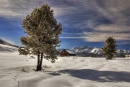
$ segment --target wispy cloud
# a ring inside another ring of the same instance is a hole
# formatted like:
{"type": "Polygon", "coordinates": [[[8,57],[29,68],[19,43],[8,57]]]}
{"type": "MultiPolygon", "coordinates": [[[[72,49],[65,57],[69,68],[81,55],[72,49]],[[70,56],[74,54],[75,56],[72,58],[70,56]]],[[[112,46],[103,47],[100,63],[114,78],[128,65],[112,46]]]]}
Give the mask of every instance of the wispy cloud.
{"type": "Polygon", "coordinates": [[[18,0],[19,1],[7,0],[3,0],[1,1],[0,2],[0,16],[7,18],[13,18],[20,17],[24,16],[24,13],[27,13],[28,10],[27,5],[26,7],[24,1],[18,0]],[[25,9],[26,9],[26,10],[25,11],[25,9]]]}
{"type": "Polygon", "coordinates": [[[96,32],[92,33],[94,32],[91,33],[87,32],[85,33],[86,37],[84,39],[85,41],[92,42],[103,42],[107,39],[106,38],[110,37],[114,37],[117,41],[124,40],[130,40],[130,36],[129,33],[123,33],[119,34],[121,33],[117,33],[105,32],[107,33],[96,32]]]}
{"type": "MultiPolygon", "coordinates": [[[[104,42],[106,38],[110,37],[110,36],[115,38],[118,41],[125,41],[123,40],[129,41],[130,39],[130,23],[130,10],[129,12],[130,4],[129,6],[130,1],[128,0],[122,1],[124,0],[98,0],[94,0],[90,2],[86,3],[82,0],[83,3],[79,3],[83,5],[81,6],[82,10],[79,12],[83,13],[81,19],[83,20],[77,23],[78,24],[73,25],[74,28],[77,27],[80,29],[85,29],[82,31],[86,32],[84,33],[78,37],[76,35],[74,36],[70,36],[60,37],[63,38],[69,38],[67,39],[76,38],[81,38],[88,42],[104,42]],[[91,5],[94,5],[91,7],[87,7],[91,5]],[[91,31],[88,30],[92,29],[91,30],[91,31]],[[84,16],[87,15],[89,16],[84,16]],[[84,11],[86,12],[83,12],[84,11]]],[[[80,21],[78,20],[74,20],[72,19],[74,18],[78,19],[75,17],[72,17],[71,15],[71,17],[68,21],[72,20],[75,21],[80,21]]],[[[74,1],[77,2],[76,0],[74,1]]]]}
{"type": "Polygon", "coordinates": [[[28,14],[37,6],[43,5],[41,4],[44,3],[48,3],[54,11],[54,14],[58,21],[62,23],[63,27],[63,31],[66,33],[72,33],[66,35],[64,34],[63,33],[61,38],[81,38],[85,40],[85,41],[96,42],[100,42],[104,41],[107,37],[111,36],[118,40],[130,40],[130,27],[130,10],[129,12],[130,6],[130,0],[1,0],[0,3],[0,15],[1,17],[10,18],[20,18],[22,19],[28,14]],[[78,33],[82,33],[78,35],[75,34],[78,33]]]}
{"type": "Polygon", "coordinates": [[[95,30],[99,32],[105,32],[118,33],[122,33],[126,32],[126,33],[130,32],[130,28],[128,26],[118,25],[110,24],[112,25],[101,25],[96,27],[95,30]]]}
{"type": "Polygon", "coordinates": [[[75,8],[71,6],[66,6],[68,5],[64,4],[64,1],[59,0],[55,1],[51,0],[50,1],[46,0],[42,1],[44,0],[2,0],[4,1],[0,1],[0,16],[1,16],[9,18],[13,17],[17,17],[21,18],[19,17],[24,17],[28,14],[36,7],[38,7],[42,5],[43,4],[44,4],[48,3],[54,11],[54,15],[57,16],[59,16],[71,13],[75,8]]]}

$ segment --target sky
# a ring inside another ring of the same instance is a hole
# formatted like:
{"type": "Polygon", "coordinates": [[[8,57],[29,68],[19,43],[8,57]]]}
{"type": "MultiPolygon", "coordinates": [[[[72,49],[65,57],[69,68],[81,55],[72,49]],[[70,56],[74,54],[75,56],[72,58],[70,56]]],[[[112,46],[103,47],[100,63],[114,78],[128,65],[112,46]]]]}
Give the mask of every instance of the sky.
{"type": "Polygon", "coordinates": [[[60,44],[60,48],[68,49],[71,48],[79,46],[84,46],[97,47],[99,48],[104,46],[105,39],[111,36],[112,37],[116,40],[118,47],[116,48],[121,49],[125,49],[130,50],[130,4],[130,0],[1,0],[0,3],[0,38],[13,44],[20,45],[21,45],[20,38],[21,36],[25,36],[24,30],[22,27],[22,21],[26,16],[32,12],[35,7],[39,7],[43,4],[49,3],[48,4],[54,11],[54,16],[58,22],[62,24],[62,28],[63,30],[61,35],[60,36],[61,43],[60,44]]]}

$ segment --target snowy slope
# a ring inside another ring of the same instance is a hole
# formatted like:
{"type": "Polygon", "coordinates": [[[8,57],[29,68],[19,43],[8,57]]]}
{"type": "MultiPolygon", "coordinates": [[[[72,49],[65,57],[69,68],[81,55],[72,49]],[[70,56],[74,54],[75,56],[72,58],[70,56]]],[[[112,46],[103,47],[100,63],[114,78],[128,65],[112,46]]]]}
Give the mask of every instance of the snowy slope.
{"type": "Polygon", "coordinates": [[[18,48],[16,47],[11,46],[7,45],[0,44],[0,52],[13,52],[18,50],[18,48]]]}
{"type": "Polygon", "coordinates": [[[114,60],[105,60],[105,58],[101,58],[83,57],[79,57],[75,58],[71,57],[58,57],[58,60],[54,63],[52,63],[46,60],[43,60],[43,64],[44,70],[40,72],[36,72],[32,69],[35,69],[36,65],[36,59],[33,59],[28,56],[24,56],[18,55],[20,53],[16,52],[9,52],[4,53],[0,53],[0,87],[130,87],[130,58],[117,58],[114,60]]]}
{"type": "Polygon", "coordinates": [[[84,46],[86,47],[75,47],[70,50],[73,50],[77,55],[81,56],[88,55],[86,56],[91,56],[97,54],[95,55],[99,56],[103,55],[102,49],[94,47],[90,47],[84,46]]]}
{"type": "Polygon", "coordinates": [[[91,53],[98,54],[102,54],[102,49],[98,48],[94,47],[96,48],[94,48],[89,52],[91,53]]]}
{"type": "MultiPolygon", "coordinates": [[[[77,55],[84,56],[82,55],[86,54],[89,56],[93,56],[91,55],[96,54],[96,56],[103,56],[103,52],[101,48],[92,47],[82,46],[84,47],[80,46],[82,47],[75,47],[70,50],[73,50],[77,55]]],[[[117,55],[118,57],[122,57],[124,55],[130,55],[130,50],[117,50],[117,55]]]]}
{"type": "Polygon", "coordinates": [[[92,47],[86,47],[88,46],[82,47],[83,46],[79,47],[75,47],[70,50],[72,50],[77,53],[84,53],[82,52],[86,53],[90,53],[93,49],[92,47]]]}
{"type": "Polygon", "coordinates": [[[73,51],[77,53],[95,53],[95,54],[99,52],[102,53],[101,51],[103,51],[99,48],[94,47],[90,47],[84,46],[86,47],[76,47],[72,48],[73,51]]]}

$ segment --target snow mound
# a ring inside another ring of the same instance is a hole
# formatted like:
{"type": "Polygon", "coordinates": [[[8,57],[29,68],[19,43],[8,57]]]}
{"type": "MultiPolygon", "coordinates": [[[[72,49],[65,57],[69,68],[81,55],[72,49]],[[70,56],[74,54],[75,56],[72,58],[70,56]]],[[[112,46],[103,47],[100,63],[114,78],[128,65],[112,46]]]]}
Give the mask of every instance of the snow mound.
{"type": "Polygon", "coordinates": [[[11,46],[0,44],[0,51],[3,52],[1,51],[6,52],[13,52],[18,50],[18,48],[11,46]]]}

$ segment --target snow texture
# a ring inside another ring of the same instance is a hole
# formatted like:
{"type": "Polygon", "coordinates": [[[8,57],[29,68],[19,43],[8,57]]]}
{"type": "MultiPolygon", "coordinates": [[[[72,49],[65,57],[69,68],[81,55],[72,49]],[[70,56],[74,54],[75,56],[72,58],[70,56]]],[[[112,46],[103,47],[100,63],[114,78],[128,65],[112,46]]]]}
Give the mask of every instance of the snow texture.
{"type": "Polygon", "coordinates": [[[105,60],[105,58],[101,58],[83,57],[76,57],[78,58],[70,57],[58,57],[58,60],[54,63],[52,63],[46,60],[43,60],[43,70],[40,72],[35,72],[34,70],[36,67],[37,60],[35,56],[32,59],[32,56],[28,56],[18,55],[20,54],[16,51],[17,52],[0,52],[0,87],[130,87],[130,58],[117,58],[113,60],[105,60]]]}

